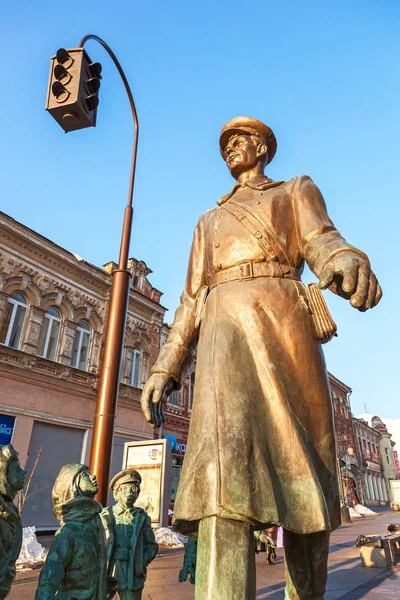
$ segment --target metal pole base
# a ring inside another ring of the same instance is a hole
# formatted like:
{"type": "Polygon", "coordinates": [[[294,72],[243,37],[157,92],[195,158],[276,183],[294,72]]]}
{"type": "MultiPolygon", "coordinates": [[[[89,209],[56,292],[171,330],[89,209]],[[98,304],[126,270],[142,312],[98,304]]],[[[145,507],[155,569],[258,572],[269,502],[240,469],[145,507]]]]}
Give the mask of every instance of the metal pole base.
{"type": "Polygon", "coordinates": [[[351,523],[350,513],[349,510],[348,506],[342,506],[341,509],[341,522],[342,524],[351,523]]]}

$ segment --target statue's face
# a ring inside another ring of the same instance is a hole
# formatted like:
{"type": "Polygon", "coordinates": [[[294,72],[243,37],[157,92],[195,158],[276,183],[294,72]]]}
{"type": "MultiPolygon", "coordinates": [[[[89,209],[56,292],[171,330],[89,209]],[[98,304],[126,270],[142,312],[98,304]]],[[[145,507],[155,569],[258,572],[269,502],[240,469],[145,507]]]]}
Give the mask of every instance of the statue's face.
{"type": "Polygon", "coordinates": [[[114,498],[122,507],[127,508],[132,508],[139,494],[140,489],[138,483],[126,483],[120,485],[118,489],[114,493],[114,498]]]}
{"type": "Polygon", "coordinates": [[[26,470],[21,468],[18,460],[11,460],[8,467],[8,471],[7,476],[9,484],[14,491],[16,492],[23,489],[25,481],[26,470]]]}
{"type": "Polygon", "coordinates": [[[97,494],[98,490],[98,486],[96,476],[91,474],[87,469],[79,474],[77,481],[77,485],[79,489],[83,496],[93,497],[97,494]]]}
{"type": "Polygon", "coordinates": [[[250,170],[255,167],[265,153],[266,151],[266,146],[260,142],[256,142],[251,135],[246,135],[234,135],[229,141],[224,151],[226,163],[233,177],[237,179],[240,174],[250,170]]]}

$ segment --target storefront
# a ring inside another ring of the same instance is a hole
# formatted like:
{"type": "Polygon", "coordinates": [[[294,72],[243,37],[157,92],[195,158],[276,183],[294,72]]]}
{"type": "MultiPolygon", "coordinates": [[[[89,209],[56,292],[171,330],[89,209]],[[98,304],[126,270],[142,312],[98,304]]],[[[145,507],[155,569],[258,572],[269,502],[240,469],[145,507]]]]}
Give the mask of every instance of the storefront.
{"type": "Polygon", "coordinates": [[[171,489],[169,509],[173,512],[178,487],[186,449],[187,440],[182,438],[178,438],[171,434],[165,435],[165,439],[169,439],[171,443],[171,489]]]}

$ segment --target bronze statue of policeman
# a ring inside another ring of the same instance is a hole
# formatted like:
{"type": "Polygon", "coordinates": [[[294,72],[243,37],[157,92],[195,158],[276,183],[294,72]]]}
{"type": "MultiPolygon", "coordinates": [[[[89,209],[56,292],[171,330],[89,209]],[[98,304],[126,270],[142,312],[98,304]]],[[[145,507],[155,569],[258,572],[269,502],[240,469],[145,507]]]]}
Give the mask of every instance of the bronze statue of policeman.
{"type": "Polygon", "coordinates": [[[236,117],[224,125],[220,137],[220,151],[236,183],[230,192],[217,202],[217,206],[202,215],[195,230],[186,282],[167,343],[163,346],[142,394],[142,408],[148,421],[158,427],[163,420],[162,403],[171,390],[179,386],[193,347],[198,341],[195,392],[187,449],[175,505],[175,528],[182,533],[199,532],[195,590],[197,600],[254,600],[256,591],[253,531],[277,525],[283,527],[286,564],[286,600],[320,600],[325,594],[329,534],[341,523],[336,473],[334,431],[327,373],[321,343],[330,337],[317,334],[318,306],[300,280],[305,261],[318,278],[320,289],[328,288],[362,312],[377,305],[383,294],[365,253],[348,243],[331,222],[320,190],[307,175],[275,182],[263,174],[276,153],[277,143],[270,127],[250,117],[236,117]]]}

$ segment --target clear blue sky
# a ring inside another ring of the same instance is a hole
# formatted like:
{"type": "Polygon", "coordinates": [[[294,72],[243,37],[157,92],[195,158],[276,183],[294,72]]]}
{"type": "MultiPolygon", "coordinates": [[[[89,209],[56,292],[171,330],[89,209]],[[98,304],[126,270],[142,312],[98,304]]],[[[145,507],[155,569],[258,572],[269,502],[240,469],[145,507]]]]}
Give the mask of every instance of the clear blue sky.
{"type": "Polygon", "coordinates": [[[304,173],[310,175],[323,191],[333,221],[348,240],[367,252],[384,290],[384,298],[378,308],[363,314],[329,292],[326,297],[339,329],[339,337],[325,347],[329,370],[353,388],[352,405],[354,414],[367,411],[394,418],[399,416],[398,371],[399,316],[398,303],[400,288],[398,270],[399,240],[399,53],[400,5],[396,0],[257,1],[150,2],[119,1],[87,3],[75,0],[65,3],[20,1],[2,6],[0,46],[2,59],[0,107],[2,126],[0,153],[3,211],[66,248],[98,265],[117,259],[123,210],[126,202],[132,137],[132,127],[127,99],[113,64],[101,47],[90,41],[86,47],[93,59],[104,63],[97,128],[65,135],[44,109],[50,57],[61,46],[73,48],[86,33],[96,33],[108,42],[121,61],[133,89],[141,124],[131,255],[146,262],[153,271],[151,282],[164,293],[163,302],[170,310],[166,317],[171,322],[183,284],[193,229],[199,216],[234,184],[218,153],[218,133],[226,120],[241,113],[263,120],[273,127],[278,140],[278,153],[266,173],[274,179],[287,179],[304,173]]]}

